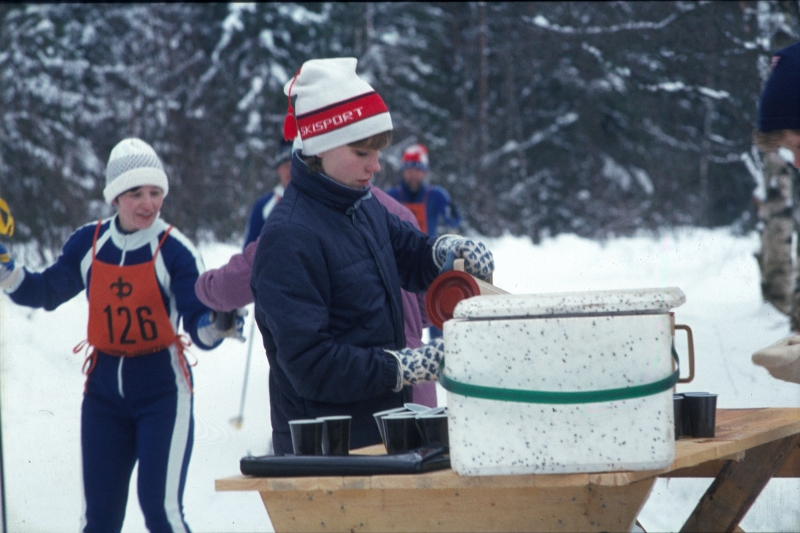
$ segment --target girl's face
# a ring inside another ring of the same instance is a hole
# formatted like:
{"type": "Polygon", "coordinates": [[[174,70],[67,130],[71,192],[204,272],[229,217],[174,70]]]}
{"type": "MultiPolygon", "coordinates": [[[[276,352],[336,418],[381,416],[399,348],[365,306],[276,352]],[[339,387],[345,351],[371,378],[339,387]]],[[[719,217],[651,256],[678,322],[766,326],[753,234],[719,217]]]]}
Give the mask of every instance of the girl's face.
{"type": "Polygon", "coordinates": [[[378,158],[380,150],[364,148],[358,148],[345,145],[317,154],[321,161],[324,173],[335,181],[347,187],[358,190],[367,185],[372,178],[374,173],[380,171],[381,167],[378,158]]]}
{"type": "Polygon", "coordinates": [[[150,227],[157,218],[163,203],[163,189],[155,186],[146,185],[125,191],[114,200],[113,205],[117,207],[120,226],[125,232],[133,232],[150,227]]]}

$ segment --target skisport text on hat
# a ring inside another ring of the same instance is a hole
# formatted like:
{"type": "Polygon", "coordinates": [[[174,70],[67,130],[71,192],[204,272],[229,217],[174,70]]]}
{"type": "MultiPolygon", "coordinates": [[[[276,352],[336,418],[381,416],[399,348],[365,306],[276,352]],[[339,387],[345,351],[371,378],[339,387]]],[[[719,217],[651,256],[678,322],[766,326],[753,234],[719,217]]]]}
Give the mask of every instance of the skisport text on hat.
{"type": "Polygon", "coordinates": [[[287,114],[284,124],[284,137],[288,140],[301,138],[303,155],[314,156],[328,150],[367,138],[393,129],[390,113],[383,100],[371,86],[356,74],[357,58],[326,58],[306,61],[291,80],[285,84],[284,91],[289,101],[287,114]],[[296,99],[293,107],[292,102],[293,95],[296,99]]]}

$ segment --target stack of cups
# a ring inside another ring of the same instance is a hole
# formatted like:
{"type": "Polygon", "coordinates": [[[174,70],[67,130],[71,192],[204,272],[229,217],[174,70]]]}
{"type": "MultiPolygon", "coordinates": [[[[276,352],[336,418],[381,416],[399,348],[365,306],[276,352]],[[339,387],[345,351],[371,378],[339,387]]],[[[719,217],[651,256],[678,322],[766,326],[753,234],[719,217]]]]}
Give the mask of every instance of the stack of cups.
{"type": "Polygon", "coordinates": [[[690,436],[694,438],[711,438],[715,436],[715,424],[717,395],[706,392],[688,392],[673,395],[675,420],[675,435],[676,439],[682,436],[690,436]]]}
{"type": "Polygon", "coordinates": [[[446,407],[430,408],[412,403],[408,403],[403,407],[378,412],[373,414],[383,442],[388,454],[399,454],[425,446],[432,447],[449,445],[446,407]]]}
{"type": "Polygon", "coordinates": [[[294,455],[323,455],[344,456],[349,455],[351,416],[346,415],[342,416],[330,416],[313,419],[306,419],[289,421],[294,455]]]}

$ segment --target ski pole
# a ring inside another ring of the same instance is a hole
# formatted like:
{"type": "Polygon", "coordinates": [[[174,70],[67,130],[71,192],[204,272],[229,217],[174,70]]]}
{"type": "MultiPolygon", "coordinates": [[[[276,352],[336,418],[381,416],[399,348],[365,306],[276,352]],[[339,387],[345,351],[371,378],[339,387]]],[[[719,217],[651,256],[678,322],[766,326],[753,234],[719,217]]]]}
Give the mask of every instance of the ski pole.
{"type": "MultiPolygon", "coordinates": [[[[2,402],[0,402],[0,519],[2,527],[2,533],[7,533],[7,514],[6,509],[5,486],[4,478],[5,478],[2,441],[2,402]]],[[[12,236],[14,232],[14,221],[9,208],[4,199],[0,198],[0,235],[12,236]]],[[[0,357],[2,356],[2,352],[0,352],[0,357]]],[[[1,320],[0,326],[2,326],[1,320]]]]}
{"type": "Polygon", "coordinates": [[[255,316],[253,316],[249,336],[244,378],[243,383],[239,414],[230,420],[230,423],[237,429],[241,428],[243,421],[243,414],[246,395],[247,384],[249,373],[249,368],[253,345],[253,341],[255,334],[255,316]]]}

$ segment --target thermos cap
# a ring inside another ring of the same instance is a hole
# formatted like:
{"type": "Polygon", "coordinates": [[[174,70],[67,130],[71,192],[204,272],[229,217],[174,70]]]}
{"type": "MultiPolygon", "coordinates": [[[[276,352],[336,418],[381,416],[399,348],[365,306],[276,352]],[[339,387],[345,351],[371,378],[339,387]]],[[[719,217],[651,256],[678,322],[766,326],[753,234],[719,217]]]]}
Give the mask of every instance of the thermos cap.
{"type": "Polygon", "coordinates": [[[452,318],[455,307],[462,300],[482,294],[475,278],[464,272],[452,270],[439,275],[431,284],[426,295],[426,310],[431,323],[438,328],[442,329],[444,322],[452,318]]]}

